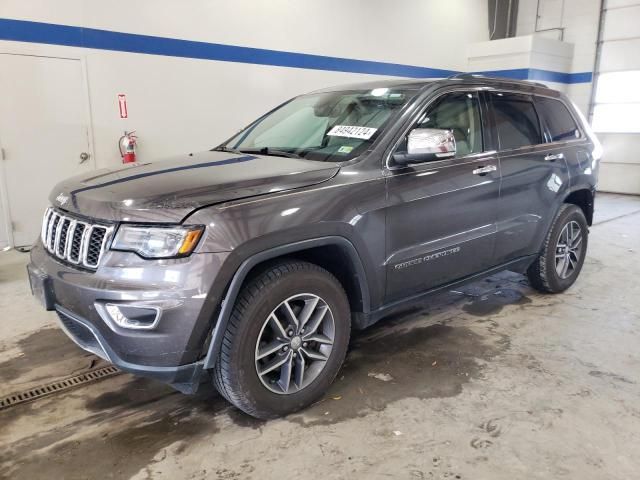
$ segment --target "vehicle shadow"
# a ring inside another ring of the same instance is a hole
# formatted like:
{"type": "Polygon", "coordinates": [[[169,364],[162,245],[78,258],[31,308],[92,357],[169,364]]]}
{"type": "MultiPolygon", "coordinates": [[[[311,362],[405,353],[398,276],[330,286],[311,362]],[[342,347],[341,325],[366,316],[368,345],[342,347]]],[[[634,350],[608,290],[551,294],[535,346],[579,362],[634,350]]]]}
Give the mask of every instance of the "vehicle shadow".
{"type": "MultiPolygon", "coordinates": [[[[366,330],[353,332],[349,351],[343,368],[327,393],[320,401],[299,413],[291,415],[286,419],[304,424],[333,423],[381,409],[393,401],[408,397],[427,398],[452,396],[460,393],[464,384],[482,374],[482,364],[509,348],[509,339],[496,332],[492,322],[483,325],[483,319],[490,318],[508,305],[526,305],[529,301],[530,288],[522,276],[506,272],[454,291],[445,292],[429,299],[428,304],[385,318],[366,330]],[[454,326],[450,320],[463,318],[454,326]],[[476,328],[470,328],[477,321],[476,328]]],[[[115,414],[127,414],[133,410],[154,411],[171,414],[172,409],[195,411],[211,418],[222,417],[240,427],[259,428],[265,422],[254,419],[228,404],[216,391],[207,376],[195,395],[183,395],[166,386],[150,380],[131,377],[119,390],[107,392],[87,402],[87,408],[95,412],[111,411],[115,414]]]]}
{"type": "MultiPolygon", "coordinates": [[[[508,339],[491,331],[484,332],[472,331],[469,327],[477,317],[491,317],[509,305],[527,305],[531,288],[521,275],[505,272],[454,291],[448,291],[433,297],[423,306],[389,316],[368,329],[353,332],[345,365],[330,390],[320,403],[339,397],[342,402],[333,404],[337,409],[346,410],[349,395],[355,396],[363,409],[381,409],[391,401],[408,396],[424,397],[453,395],[459,392],[462,385],[479,373],[476,359],[486,360],[508,348],[508,339]],[[450,319],[469,316],[469,324],[451,326],[450,319]]],[[[132,377],[118,390],[105,393],[87,402],[87,408],[93,411],[147,409],[152,405],[159,408],[170,406],[196,408],[204,414],[215,416],[223,413],[238,426],[255,428],[263,424],[229,405],[217,392],[208,377],[204,378],[196,394],[184,395],[167,386],[151,380],[132,377]]],[[[326,421],[334,421],[347,417],[331,415],[326,421]]],[[[316,411],[317,404],[307,411],[316,411]]],[[[491,324],[485,328],[491,330],[491,324]]]]}

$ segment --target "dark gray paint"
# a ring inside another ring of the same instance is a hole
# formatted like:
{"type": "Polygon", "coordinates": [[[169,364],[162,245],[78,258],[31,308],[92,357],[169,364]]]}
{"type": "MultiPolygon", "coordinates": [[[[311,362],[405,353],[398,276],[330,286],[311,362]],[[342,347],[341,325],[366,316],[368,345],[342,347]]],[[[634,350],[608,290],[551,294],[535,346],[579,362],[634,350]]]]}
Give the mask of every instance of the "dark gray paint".
{"type": "MultiPolygon", "coordinates": [[[[593,195],[598,169],[591,155],[598,145],[585,124],[583,138],[506,152],[495,152],[403,167],[386,165],[396,143],[423,108],[440,95],[453,90],[484,91],[498,89],[565,98],[557,92],[527,83],[468,78],[461,78],[435,82],[374,82],[352,88],[371,88],[411,83],[423,89],[363,156],[348,162],[335,164],[285,158],[210,152],[116,170],[95,172],[91,177],[70,179],[54,188],[50,197],[53,205],[83,216],[109,222],[205,224],[206,234],[192,256],[176,260],[144,260],[133,253],[108,251],[96,272],[84,272],[63,264],[46,253],[39,243],[32,249],[30,270],[49,279],[47,284],[57,309],[64,309],[108,346],[110,360],[128,370],[158,378],[186,391],[192,390],[204,365],[210,368],[217,355],[218,340],[245,274],[256,262],[278,255],[290,255],[331,244],[342,251],[358,301],[353,303],[355,325],[366,326],[385,314],[403,308],[433,291],[504,268],[524,269],[539,250],[553,216],[570,193],[581,189],[593,195]],[[94,302],[143,300],[153,299],[166,308],[156,331],[124,331],[105,324],[95,309],[94,302]],[[472,174],[474,168],[496,164],[497,171],[481,176],[472,174]],[[564,153],[565,159],[553,163],[543,160],[548,152],[564,153]],[[70,199],[62,206],[55,201],[61,193],[70,199]],[[403,269],[395,266],[420,259],[403,269]],[[449,249],[457,250],[448,255],[439,254],[449,249]]],[[[482,94],[486,150],[498,150],[486,94],[482,94]]]]}
{"type": "Polygon", "coordinates": [[[261,195],[320,183],[332,177],[339,169],[333,164],[287,158],[278,158],[255,155],[239,155],[215,151],[210,151],[173,158],[160,162],[128,166],[114,170],[103,169],[92,173],[90,177],[86,175],[74,177],[58,184],[51,192],[50,200],[53,205],[57,205],[56,197],[61,194],[67,195],[71,200],[62,207],[68,211],[92,218],[115,221],[172,222],[178,223],[195,209],[208,204],[261,195]]]}
{"type": "Polygon", "coordinates": [[[386,301],[394,301],[408,295],[443,284],[488,268],[493,265],[493,253],[496,236],[496,213],[498,205],[500,180],[499,171],[482,176],[474,175],[471,171],[482,166],[499,164],[495,153],[460,159],[447,160],[417,165],[412,168],[390,171],[387,182],[388,201],[387,212],[387,256],[385,263],[387,274],[386,301]],[[440,257],[432,255],[458,246],[459,251],[440,257]],[[410,266],[403,266],[412,261],[417,262],[410,266]]]}

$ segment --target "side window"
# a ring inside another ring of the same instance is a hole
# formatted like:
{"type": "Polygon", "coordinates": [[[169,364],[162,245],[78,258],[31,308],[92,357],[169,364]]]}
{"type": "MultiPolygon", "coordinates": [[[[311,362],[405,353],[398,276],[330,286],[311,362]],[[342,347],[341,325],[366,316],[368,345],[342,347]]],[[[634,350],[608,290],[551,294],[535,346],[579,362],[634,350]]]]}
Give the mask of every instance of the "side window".
{"type": "Polygon", "coordinates": [[[536,97],[536,104],[539,108],[541,114],[544,119],[549,131],[551,142],[580,138],[580,132],[573,118],[565,105],[561,101],[545,97],[536,97]]]}
{"type": "Polygon", "coordinates": [[[437,103],[429,108],[418,121],[414,128],[427,128],[452,130],[456,141],[456,157],[462,156],[483,151],[482,127],[478,95],[474,93],[450,93],[440,98],[437,103]]]}
{"type": "Polygon", "coordinates": [[[527,95],[504,93],[492,93],[491,96],[497,131],[501,150],[511,149],[543,143],[540,127],[540,123],[531,97],[527,95]]]}

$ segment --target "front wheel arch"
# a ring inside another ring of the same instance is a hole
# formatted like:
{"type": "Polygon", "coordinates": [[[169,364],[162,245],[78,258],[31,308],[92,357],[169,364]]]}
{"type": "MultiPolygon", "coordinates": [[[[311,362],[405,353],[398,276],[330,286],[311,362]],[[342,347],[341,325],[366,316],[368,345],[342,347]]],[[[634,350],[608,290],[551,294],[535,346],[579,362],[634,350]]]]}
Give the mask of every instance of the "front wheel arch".
{"type": "Polygon", "coordinates": [[[351,328],[349,306],[345,293],[337,279],[322,267],[299,260],[283,258],[273,263],[244,284],[230,318],[218,359],[211,373],[215,388],[230,402],[248,414],[262,419],[273,418],[291,413],[312,403],[326,392],[342,366],[348,347],[351,328]]]}
{"type": "Polygon", "coordinates": [[[363,263],[354,245],[347,238],[340,236],[327,236],[314,239],[310,239],[279,246],[257,253],[244,260],[237,270],[228,286],[225,296],[221,303],[217,320],[214,324],[203,365],[203,369],[211,369],[215,364],[229,319],[239,292],[251,273],[255,269],[274,260],[291,256],[304,258],[305,253],[317,248],[328,246],[338,246],[343,250],[351,261],[353,266],[355,279],[361,299],[362,310],[365,314],[369,312],[371,303],[368,282],[363,263]]]}

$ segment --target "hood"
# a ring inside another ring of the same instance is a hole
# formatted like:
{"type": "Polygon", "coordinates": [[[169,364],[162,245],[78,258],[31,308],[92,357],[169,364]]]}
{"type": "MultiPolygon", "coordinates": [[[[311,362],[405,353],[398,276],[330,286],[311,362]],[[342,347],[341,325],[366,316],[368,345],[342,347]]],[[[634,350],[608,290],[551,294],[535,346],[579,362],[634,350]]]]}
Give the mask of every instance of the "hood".
{"type": "Polygon", "coordinates": [[[210,151],[146,164],[136,164],[111,170],[105,169],[74,177],[62,182],[55,187],[50,196],[51,204],[68,211],[93,218],[116,221],[165,222],[178,223],[196,208],[227,201],[313,185],[331,179],[340,169],[334,164],[300,159],[268,156],[235,154],[225,152],[210,151]]]}

